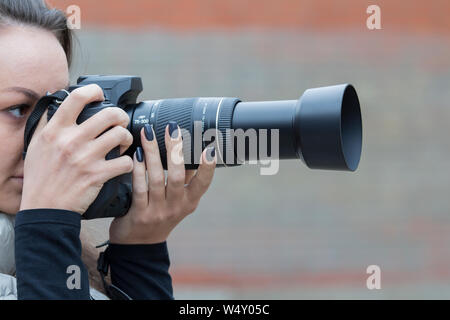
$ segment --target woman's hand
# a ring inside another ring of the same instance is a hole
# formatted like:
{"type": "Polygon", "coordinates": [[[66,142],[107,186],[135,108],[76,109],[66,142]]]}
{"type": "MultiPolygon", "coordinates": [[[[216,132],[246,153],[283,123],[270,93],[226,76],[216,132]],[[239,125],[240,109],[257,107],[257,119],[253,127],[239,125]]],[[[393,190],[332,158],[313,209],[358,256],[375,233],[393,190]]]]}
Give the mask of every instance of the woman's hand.
{"type": "Polygon", "coordinates": [[[86,105],[92,102],[104,100],[103,90],[98,86],[94,84],[78,88],[70,93],[47,124],[46,112],[41,119],[35,132],[28,149],[24,165],[24,180],[20,210],[42,208],[65,209],[83,214],[96,198],[104,183],[112,178],[133,170],[133,160],[128,156],[123,156],[110,160],[105,160],[105,156],[116,146],[120,146],[120,155],[132,144],[132,135],[126,128],[130,119],[124,110],[117,108],[105,108],[79,125],[75,121],[86,105]]]}
{"type": "Polygon", "coordinates": [[[182,147],[182,136],[178,126],[173,122],[165,128],[165,141],[167,152],[167,184],[166,186],[164,172],[154,131],[150,125],[141,130],[141,139],[145,157],[145,162],[141,149],[136,151],[134,158],[133,181],[133,195],[131,208],[125,216],[113,220],[109,229],[111,243],[122,244],[146,244],[159,243],[165,241],[175,226],[196,209],[201,197],[207,190],[213,177],[216,164],[215,152],[213,148],[207,148],[202,152],[200,165],[195,175],[193,170],[185,171],[182,147]],[[148,173],[148,184],[146,180],[146,169],[148,173]],[[172,135],[168,132],[171,126],[172,135]]]}

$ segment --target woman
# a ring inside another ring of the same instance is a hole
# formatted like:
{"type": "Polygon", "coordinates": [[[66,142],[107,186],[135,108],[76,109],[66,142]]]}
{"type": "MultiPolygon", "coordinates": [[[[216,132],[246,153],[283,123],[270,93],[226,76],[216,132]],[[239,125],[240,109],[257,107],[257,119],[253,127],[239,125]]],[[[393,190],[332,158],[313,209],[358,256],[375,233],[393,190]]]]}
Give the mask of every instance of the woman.
{"type": "Polygon", "coordinates": [[[81,257],[80,226],[81,216],[97,196],[103,184],[110,179],[121,174],[132,172],[133,182],[133,195],[131,208],[126,216],[114,219],[109,230],[109,244],[104,256],[104,265],[110,267],[112,286],[107,292],[111,298],[154,299],[173,299],[166,240],[172,230],[183,218],[196,209],[200,199],[211,183],[216,163],[214,148],[204,149],[197,172],[185,171],[181,152],[182,140],[179,128],[173,121],[166,128],[165,142],[168,160],[167,185],[153,129],[147,125],[141,132],[142,148],[138,148],[133,159],[125,155],[107,162],[104,157],[113,147],[120,146],[121,154],[132,144],[132,136],[126,129],[130,118],[119,108],[104,109],[78,126],[75,121],[86,103],[104,100],[103,91],[95,84],[73,90],[48,123],[43,115],[27,151],[26,161],[22,161],[23,135],[27,118],[38,99],[48,92],[54,92],[68,86],[72,47],[71,32],[67,27],[65,15],[59,10],[49,9],[43,0],[0,0],[0,155],[0,210],[3,214],[0,223],[0,294],[21,299],[89,299],[92,295],[88,280],[88,271],[95,270],[95,258],[86,254],[93,246],[83,243],[84,264],[81,257]],[[12,221],[15,214],[15,243],[12,239],[12,221]]]}

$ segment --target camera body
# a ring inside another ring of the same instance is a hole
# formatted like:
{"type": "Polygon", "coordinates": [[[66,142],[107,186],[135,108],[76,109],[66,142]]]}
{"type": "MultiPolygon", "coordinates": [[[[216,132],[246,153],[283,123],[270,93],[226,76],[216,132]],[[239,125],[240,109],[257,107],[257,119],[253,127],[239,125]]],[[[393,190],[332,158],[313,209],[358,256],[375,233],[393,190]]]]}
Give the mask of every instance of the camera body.
{"type": "MultiPolygon", "coordinates": [[[[107,107],[119,107],[123,109],[128,105],[136,104],[137,97],[142,92],[143,88],[141,77],[131,76],[100,76],[92,75],[79,77],[76,85],[69,88],[70,92],[78,87],[90,84],[95,83],[101,87],[105,95],[105,100],[87,105],[84,111],[80,115],[78,121],[82,122],[103,109],[107,107]]],[[[109,217],[119,217],[125,215],[128,211],[131,205],[132,193],[132,186],[131,173],[127,173],[116,177],[106,182],[103,186],[98,196],[83,215],[83,219],[91,219],[109,217]]],[[[107,154],[106,159],[112,159],[120,156],[118,147],[117,147],[107,154]]],[[[129,115],[131,119],[133,115],[129,115]]]]}
{"type": "MultiPolygon", "coordinates": [[[[78,77],[77,85],[71,86],[68,91],[70,92],[79,87],[94,83],[100,86],[104,93],[106,99],[102,102],[95,102],[87,105],[77,120],[78,125],[103,109],[109,107],[119,107],[130,112],[134,109],[125,107],[136,104],[136,99],[143,89],[141,77],[132,76],[108,76],[90,75],[78,77]]],[[[132,193],[132,186],[131,173],[127,173],[116,177],[106,182],[103,186],[98,196],[83,215],[82,219],[90,219],[110,217],[119,217],[125,215],[128,211],[131,205],[132,193]]],[[[59,106],[59,103],[49,103],[48,108],[47,119],[50,120],[59,106]]],[[[117,147],[107,154],[106,159],[108,160],[119,157],[119,147],[117,147]]],[[[131,121],[127,129],[131,130],[131,121]]],[[[133,114],[129,114],[131,120],[133,114]]]]}

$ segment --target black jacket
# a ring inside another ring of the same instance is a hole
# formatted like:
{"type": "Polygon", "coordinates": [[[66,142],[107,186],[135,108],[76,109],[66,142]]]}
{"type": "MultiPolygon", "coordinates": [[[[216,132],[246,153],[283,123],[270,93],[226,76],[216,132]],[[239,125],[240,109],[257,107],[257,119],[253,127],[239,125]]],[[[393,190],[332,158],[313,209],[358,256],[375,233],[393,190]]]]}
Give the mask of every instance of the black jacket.
{"type": "MultiPolygon", "coordinates": [[[[81,244],[80,239],[81,215],[75,212],[56,209],[34,209],[17,212],[15,222],[15,252],[18,299],[90,299],[88,273],[81,259],[81,244]]],[[[155,244],[129,245],[110,244],[106,250],[104,256],[110,267],[112,284],[133,299],[173,299],[172,281],[169,272],[170,263],[166,242],[155,244]]]]}

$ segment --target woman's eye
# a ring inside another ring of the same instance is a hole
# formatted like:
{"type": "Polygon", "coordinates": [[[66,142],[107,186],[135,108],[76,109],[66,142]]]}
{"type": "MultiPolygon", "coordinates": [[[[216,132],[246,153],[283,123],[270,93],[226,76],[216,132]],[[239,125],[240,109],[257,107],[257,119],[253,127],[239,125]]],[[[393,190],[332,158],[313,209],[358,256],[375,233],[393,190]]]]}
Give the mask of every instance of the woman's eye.
{"type": "Polygon", "coordinates": [[[14,117],[18,118],[22,118],[26,115],[28,110],[29,110],[30,106],[25,104],[20,104],[22,105],[19,105],[8,108],[8,112],[12,114],[14,117]]]}

